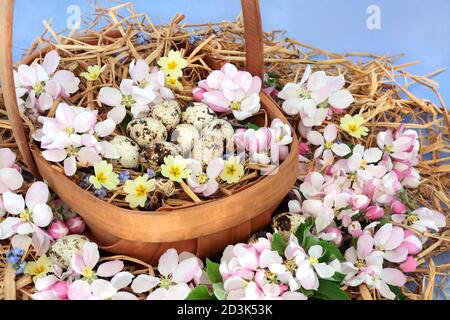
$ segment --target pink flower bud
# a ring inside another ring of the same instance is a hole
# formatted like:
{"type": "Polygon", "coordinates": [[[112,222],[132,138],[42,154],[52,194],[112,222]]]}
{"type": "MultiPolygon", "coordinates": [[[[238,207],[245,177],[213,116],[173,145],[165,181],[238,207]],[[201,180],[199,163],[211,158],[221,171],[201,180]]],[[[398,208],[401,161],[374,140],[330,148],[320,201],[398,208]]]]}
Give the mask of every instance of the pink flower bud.
{"type": "Polygon", "coordinates": [[[68,285],[67,281],[59,281],[52,286],[52,290],[55,295],[59,298],[63,300],[67,299],[68,297],[68,285]]]}
{"type": "Polygon", "coordinates": [[[340,115],[344,113],[346,111],[343,109],[334,108],[332,107],[331,109],[334,114],[340,115]]]}
{"type": "Polygon", "coordinates": [[[369,206],[371,201],[367,196],[363,195],[353,195],[355,196],[351,196],[349,200],[349,203],[353,210],[361,210],[365,209],[369,206]]]}
{"type": "Polygon", "coordinates": [[[298,148],[300,156],[301,155],[306,155],[309,151],[310,150],[308,144],[301,142],[300,141],[298,148]]]}
{"type": "Polygon", "coordinates": [[[377,220],[384,216],[384,209],[378,206],[374,205],[369,207],[368,208],[365,214],[365,217],[370,220],[377,220]]]}
{"type": "Polygon", "coordinates": [[[206,90],[202,88],[197,87],[193,89],[193,100],[197,102],[201,102],[203,99],[204,95],[206,91],[206,90]]]}
{"type": "Polygon", "coordinates": [[[84,221],[83,220],[80,216],[76,216],[67,220],[66,223],[68,227],[71,234],[82,234],[84,231],[86,226],[84,221]]]}
{"type": "Polygon", "coordinates": [[[414,255],[419,253],[422,249],[422,243],[421,241],[412,231],[408,230],[404,230],[404,239],[402,243],[401,242],[401,246],[406,248],[408,250],[408,254],[410,255],[414,255]]]}
{"type": "Polygon", "coordinates": [[[365,193],[368,197],[373,198],[374,192],[375,194],[376,187],[373,181],[374,180],[369,180],[364,184],[363,189],[364,195],[365,193]]]}
{"type": "Polygon", "coordinates": [[[394,214],[402,214],[406,213],[406,207],[403,203],[396,199],[393,199],[391,203],[391,209],[394,214]]]}
{"type": "Polygon", "coordinates": [[[56,221],[52,223],[48,229],[48,233],[52,238],[56,240],[61,238],[65,236],[69,233],[69,229],[63,221],[56,221]]]}
{"type": "Polygon", "coordinates": [[[406,260],[399,266],[402,271],[405,272],[413,272],[415,271],[417,267],[417,263],[415,259],[411,256],[408,256],[406,260]]]}
{"type": "Polygon", "coordinates": [[[352,236],[352,237],[356,238],[362,235],[363,233],[360,223],[357,221],[352,221],[348,227],[348,231],[352,236]]]}
{"type": "Polygon", "coordinates": [[[342,243],[342,234],[341,230],[335,227],[327,227],[324,231],[324,233],[328,234],[332,234],[335,235],[335,238],[331,240],[334,243],[338,246],[340,246],[342,243]]]}

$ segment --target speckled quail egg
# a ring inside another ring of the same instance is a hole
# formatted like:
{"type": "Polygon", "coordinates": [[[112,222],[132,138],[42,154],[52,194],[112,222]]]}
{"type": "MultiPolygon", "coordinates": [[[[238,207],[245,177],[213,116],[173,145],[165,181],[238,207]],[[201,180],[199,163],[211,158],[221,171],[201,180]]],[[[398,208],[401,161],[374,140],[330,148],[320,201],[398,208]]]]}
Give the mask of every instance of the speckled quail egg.
{"type": "Polygon", "coordinates": [[[257,243],[260,238],[262,238],[267,239],[267,235],[268,231],[259,231],[251,236],[247,242],[247,243],[252,244],[257,243]]]}
{"type": "Polygon", "coordinates": [[[111,140],[111,144],[114,146],[120,157],[118,161],[123,168],[132,169],[136,169],[139,165],[139,157],[140,149],[138,145],[134,141],[127,137],[123,136],[116,136],[111,140]]]}
{"type": "Polygon", "coordinates": [[[234,148],[234,142],[233,138],[234,134],[234,130],[232,126],[228,121],[221,119],[214,119],[205,126],[202,131],[202,136],[208,136],[215,135],[221,138],[225,146],[228,151],[232,151],[234,148]]]}
{"type": "Polygon", "coordinates": [[[140,154],[140,164],[146,168],[154,170],[155,172],[160,170],[161,165],[164,164],[164,157],[171,155],[173,156],[180,155],[180,150],[178,146],[172,143],[164,141],[157,141],[142,150],[140,154]]]}
{"type": "Polygon", "coordinates": [[[168,132],[172,130],[181,122],[181,109],[179,103],[175,100],[168,100],[154,106],[152,108],[149,115],[151,117],[160,120],[166,128],[168,132]]]}
{"type": "Polygon", "coordinates": [[[221,158],[224,152],[223,141],[219,137],[215,136],[205,136],[200,139],[194,146],[192,154],[193,159],[197,160],[204,166],[208,165],[210,161],[211,161],[217,158],[221,158]]]}
{"type": "Polygon", "coordinates": [[[53,244],[49,250],[49,255],[51,260],[61,266],[67,268],[70,266],[72,255],[80,252],[85,242],[87,242],[90,240],[88,238],[82,235],[69,235],[63,237],[59,239],[53,244]]]}
{"type": "Polygon", "coordinates": [[[179,147],[182,152],[183,156],[189,157],[191,153],[193,147],[200,137],[199,131],[192,125],[188,124],[179,124],[172,132],[170,140],[175,144],[179,146],[179,147]]]}
{"type": "Polygon", "coordinates": [[[187,107],[182,113],[182,122],[195,126],[198,130],[202,130],[207,124],[216,118],[216,114],[204,103],[190,103],[187,107]]]}
{"type": "Polygon", "coordinates": [[[128,124],[127,128],[127,132],[128,136],[132,139],[141,147],[145,147],[150,146],[153,142],[158,141],[165,141],[167,138],[167,131],[165,126],[158,120],[153,118],[147,117],[133,120],[128,124]]]}
{"type": "Polygon", "coordinates": [[[305,217],[297,213],[285,212],[286,213],[281,213],[273,217],[272,221],[271,226],[274,230],[278,231],[284,240],[288,242],[290,235],[295,233],[300,225],[305,222],[305,217]]]}

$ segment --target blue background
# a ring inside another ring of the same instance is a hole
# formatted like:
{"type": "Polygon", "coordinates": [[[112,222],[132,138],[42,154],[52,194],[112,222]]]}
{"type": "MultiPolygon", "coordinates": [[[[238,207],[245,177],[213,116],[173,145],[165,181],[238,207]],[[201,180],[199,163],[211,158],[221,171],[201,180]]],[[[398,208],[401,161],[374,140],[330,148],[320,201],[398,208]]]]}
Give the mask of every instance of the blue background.
{"type": "MultiPolygon", "coordinates": [[[[404,53],[408,55],[399,62],[422,61],[420,65],[407,68],[408,71],[421,75],[425,75],[442,67],[448,67],[450,60],[450,0],[271,0],[261,0],[264,30],[280,29],[288,30],[287,36],[297,39],[308,44],[337,53],[354,52],[374,52],[382,55],[404,53]],[[378,5],[381,11],[381,30],[369,30],[366,25],[369,14],[365,12],[370,5],[378,5]]],[[[53,21],[53,30],[62,30],[66,28],[66,21],[69,16],[66,12],[69,5],[79,5],[83,14],[92,12],[92,1],[74,0],[42,1],[16,0],[16,14],[14,24],[14,59],[19,59],[24,51],[43,30],[42,20],[53,21]]],[[[234,19],[240,13],[240,0],[134,0],[136,12],[147,12],[154,23],[169,22],[177,12],[185,13],[187,22],[196,23],[234,19]]],[[[441,84],[440,92],[446,102],[450,103],[450,70],[433,78],[441,84]]],[[[418,96],[431,99],[437,102],[430,90],[414,84],[409,89],[418,96]]],[[[436,260],[437,264],[449,262],[449,254],[436,260]]],[[[100,4],[108,4],[108,1],[101,0],[100,4]]]]}

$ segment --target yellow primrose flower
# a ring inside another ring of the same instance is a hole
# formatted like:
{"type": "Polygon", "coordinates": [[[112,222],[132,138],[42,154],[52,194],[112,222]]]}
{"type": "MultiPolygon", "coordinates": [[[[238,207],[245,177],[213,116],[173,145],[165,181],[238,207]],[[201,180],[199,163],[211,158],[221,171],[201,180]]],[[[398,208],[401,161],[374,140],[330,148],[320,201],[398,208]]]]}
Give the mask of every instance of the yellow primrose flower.
{"type": "Polygon", "coordinates": [[[113,166],[105,161],[101,161],[94,164],[95,175],[90,177],[89,182],[93,184],[96,189],[100,189],[104,187],[108,190],[115,189],[119,183],[119,179],[117,174],[113,172],[113,166]]]}
{"type": "Polygon", "coordinates": [[[100,76],[106,68],[106,64],[102,67],[101,67],[97,65],[92,65],[94,66],[88,66],[88,72],[83,72],[79,75],[81,76],[88,80],[93,81],[97,81],[100,76]]]}
{"type": "Polygon", "coordinates": [[[156,187],[156,183],[155,179],[149,179],[148,175],[146,174],[140,177],[139,177],[134,180],[130,180],[126,181],[124,188],[124,192],[127,193],[125,200],[129,203],[131,208],[135,208],[139,206],[144,208],[148,197],[148,193],[154,191],[156,187]]]}
{"type": "Polygon", "coordinates": [[[168,178],[172,181],[176,182],[180,182],[184,179],[188,178],[192,170],[186,168],[188,163],[188,161],[181,156],[175,156],[177,157],[170,156],[164,157],[164,163],[161,167],[161,173],[164,177],[168,178]]]}
{"type": "Polygon", "coordinates": [[[37,261],[33,262],[28,262],[26,266],[25,265],[24,273],[33,276],[33,281],[34,281],[39,278],[41,278],[52,272],[52,265],[50,260],[46,255],[42,255],[37,261]]]}
{"type": "Polygon", "coordinates": [[[182,70],[187,67],[188,64],[186,59],[182,58],[180,52],[171,50],[168,55],[168,57],[163,57],[159,59],[157,63],[161,68],[161,69],[167,76],[171,76],[177,78],[181,77],[182,75],[182,70]]]}
{"type": "Polygon", "coordinates": [[[239,182],[239,181],[242,177],[244,174],[244,168],[242,164],[240,162],[240,158],[237,156],[230,156],[224,163],[224,168],[220,176],[222,180],[223,180],[230,184],[239,182]]]}
{"type": "Polygon", "coordinates": [[[360,138],[367,135],[369,130],[367,127],[363,126],[364,122],[364,118],[360,115],[358,114],[353,116],[346,114],[348,115],[346,115],[340,119],[340,124],[341,128],[352,136],[359,139],[360,138]]]}
{"type": "Polygon", "coordinates": [[[175,77],[171,76],[167,76],[166,79],[166,86],[170,88],[177,89],[175,90],[182,91],[183,89],[183,87],[180,81],[175,77]]]}

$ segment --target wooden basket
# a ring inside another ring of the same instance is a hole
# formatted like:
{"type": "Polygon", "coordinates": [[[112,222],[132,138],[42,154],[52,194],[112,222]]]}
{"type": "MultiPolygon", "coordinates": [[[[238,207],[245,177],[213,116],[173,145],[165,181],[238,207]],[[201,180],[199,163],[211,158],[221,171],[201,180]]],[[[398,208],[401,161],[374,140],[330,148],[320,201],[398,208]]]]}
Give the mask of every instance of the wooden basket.
{"type": "MultiPolygon", "coordinates": [[[[44,160],[37,145],[29,141],[17,104],[13,75],[12,44],[13,0],[0,0],[0,75],[5,102],[15,138],[24,161],[33,174],[46,180],[54,192],[86,221],[93,239],[105,250],[118,254],[125,254],[152,263],[157,263],[159,256],[169,248],[175,248],[179,251],[190,251],[201,258],[215,256],[223,250],[226,245],[247,240],[251,235],[267,226],[270,222],[272,213],[283,199],[297,179],[298,171],[297,149],[298,141],[295,135],[290,148],[290,154],[280,165],[276,174],[263,177],[260,181],[233,195],[214,201],[175,209],[171,211],[139,212],[117,207],[97,198],[77,185],[63,174],[53,168],[51,164],[44,160]]],[[[259,5],[258,0],[242,0],[242,5],[245,29],[246,51],[246,70],[262,78],[264,73],[263,52],[263,38],[259,5]]],[[[275,102],[266,93],[261,93],[261,104],[266,111],[269,119],[280,118],[284,123],[288,123],[275,102]]],[[[26,57],[23,62],[28,63],[32,62],[33,57],[26,57]]]]}

